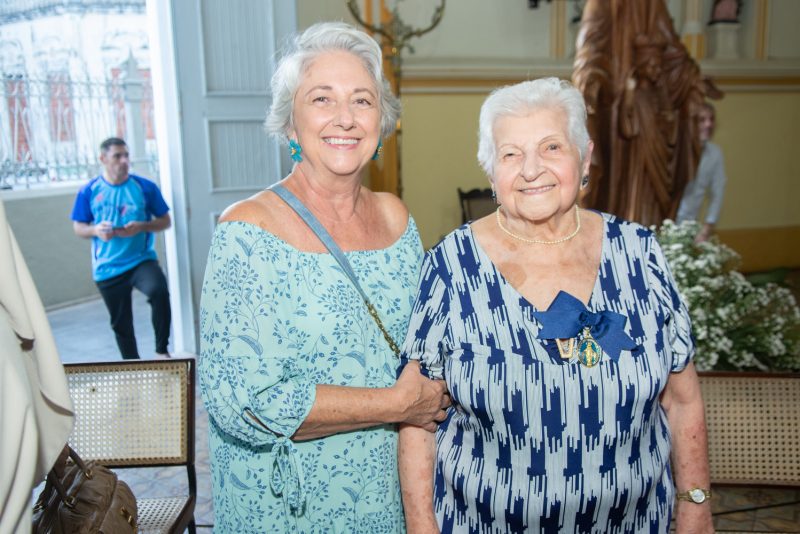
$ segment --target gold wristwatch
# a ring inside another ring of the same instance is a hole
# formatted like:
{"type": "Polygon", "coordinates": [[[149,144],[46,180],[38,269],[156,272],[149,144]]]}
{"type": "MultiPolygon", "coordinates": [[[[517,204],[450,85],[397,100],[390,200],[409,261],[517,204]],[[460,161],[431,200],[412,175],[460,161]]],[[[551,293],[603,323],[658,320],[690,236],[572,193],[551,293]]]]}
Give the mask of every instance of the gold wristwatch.
{"type": "Polygon", "coordinates": [[[701,504],[707,500],[711,498],[711,491],[699,488],[694,488],[685,492],[677,493],[676,497],[678,500],[682,500],[692,502],[697,504],[701,504]]]}

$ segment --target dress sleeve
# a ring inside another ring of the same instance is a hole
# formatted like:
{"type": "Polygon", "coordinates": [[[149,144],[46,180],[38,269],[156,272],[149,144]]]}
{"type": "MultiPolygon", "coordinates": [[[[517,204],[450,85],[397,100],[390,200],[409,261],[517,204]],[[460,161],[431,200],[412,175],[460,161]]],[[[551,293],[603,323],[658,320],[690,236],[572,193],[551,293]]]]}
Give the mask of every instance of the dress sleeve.
{"type": "Polygon", "coordinates": [[[201,356],[198,365],[201,389],[208,413],[222,431],[251,445],[285,445],[286,439],[292,436],[307,416],[315,400],[316,386],[299,368],[293,348],[273,342],[276,326],[292,318],[283,317],[279,299],[292,298],[284,293],[286,271],[277,264],[279,256],[269,245],[260,229],[241,223],[222,223],[217,226],[208,258],[200,305],[201,356]]]}
{"type": "Polygon", "coordinates": [[[422,374],[433,379],[443,379],[443,369],[445,346],[452,337],[450,329],[450,292],[446,282],[449,278],[443,256],[438,252],[442,249],[437,248],[427,253],[423,261],[417,293],[409,323],[409,327],[401,353],[403,366],[411,360],[420,360],[422,374]]]}
{"type": "Polygon", "coordinates": [[[666,350],[671,353],[671,372],[678,372],[683,370],[694,357],[695,353],[695,345],[691,328],[691,323],[687,306],[679,291],[663,252],[655,237],[651,235],[648,267],[657,301],[664,319],[664,340],[666,350]]]}

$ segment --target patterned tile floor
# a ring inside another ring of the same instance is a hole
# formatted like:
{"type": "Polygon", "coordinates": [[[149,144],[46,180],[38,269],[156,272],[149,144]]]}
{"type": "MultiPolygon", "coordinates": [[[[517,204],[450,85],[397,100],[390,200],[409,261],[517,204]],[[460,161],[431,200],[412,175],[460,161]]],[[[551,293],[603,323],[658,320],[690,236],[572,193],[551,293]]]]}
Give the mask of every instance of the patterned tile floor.
{"type": "Polygon", "coordinates": [[[720,488],[715,493],[712,503],[712,509],[715,516],[715,525],[718,532],[733,532],[748,531],[771,532],[800,532],[800,490],[791,489],[720,488]],[[757,510],[752,509],[758,507],[764,507],[757,510]]]}
{"type": "MultiPolygon", "coordinates": [[[[715,525],[718,532],[744,532],[751,531],[800,533],[800,490],[757,490],[738,488],[717,488],[712,503],[715,514],[715,525]],[[773,506],[756,510],[749,510],[755,506],[773,506]],[[727,510],[746,510],[733,513],[720,513],[727,510]]],[[[51,311],[48,315],[63,362],[99,361],[119,358],[113,335],[108,325],[108,316],[101,299],[51,311]]],[[[209,533],[213,524],[208,448],[208,417],[198,396],[196,420],[196,467],[198,483],[198,500],[195,515],[199,533],[209,533]]],[[[162,496],[186,491],[186,477],[183,468],[131,469],[119,474],[128,482],[137,496],[162,496]]],[[[154,358],[154,342],[152,329],[149,323],[149,309],[143,295],[134,292],[135,325],[140,352],[143,358],[154,358]]]]}

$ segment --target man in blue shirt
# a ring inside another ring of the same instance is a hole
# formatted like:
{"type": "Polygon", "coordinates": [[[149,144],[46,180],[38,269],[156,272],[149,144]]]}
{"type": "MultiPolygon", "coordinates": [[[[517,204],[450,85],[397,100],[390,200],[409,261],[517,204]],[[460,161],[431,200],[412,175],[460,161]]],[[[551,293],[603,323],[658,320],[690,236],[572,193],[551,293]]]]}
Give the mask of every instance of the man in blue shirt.
{"type": "Polygon", "coordinates": [[[122,357],[126,359],[140,358],[134,333],[132,306],[132,291],[134,287],[145,294],[152,309],[152,321],[155,333],[156,353],[161,356],[168,356],[168,346],[171,317],[169,294],[165,276],[158,264],[154,243],[154,233],[171,227],[169,209],[157,185],[151,181],[129,173],[129,154],[124,140],[112,137],[103,141],[99,158],[104,169],[103,174],[93,179],[78,192],[71,217],[76,235],[92,240],[92,255],[93,277],[109,311],[111,324],[122,357]]]}

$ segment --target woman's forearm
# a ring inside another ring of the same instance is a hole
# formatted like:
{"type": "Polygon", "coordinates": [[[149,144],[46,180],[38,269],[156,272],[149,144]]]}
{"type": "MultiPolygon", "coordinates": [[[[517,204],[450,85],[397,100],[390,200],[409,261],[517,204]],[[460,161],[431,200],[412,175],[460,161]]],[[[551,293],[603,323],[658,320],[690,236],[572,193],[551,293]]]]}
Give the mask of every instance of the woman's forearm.
{"type": "Polygon", "coordinates": [[[405,422],[422,427],[429,432],[435,431],[437,421],[444,420],[450,401],[444,382],[440,380],[429,380],[420,373],[418,362],[410,362],[404,368],[395,384],[388,388],[365,388],[317,384],[315,401],[308,415],[292,437],[295,440],[309,440],[342,432],[386,424],[405,422]]]}
{"type": "Polygon", "coordinates": [[[364,388],[329,385],[317,385],[315,402],[308,415],[296,432],[292,437],[293,440],[308,440],[348,431],[401,421],[405,404],[401,395],[392,388],[364,388]]]}
{"type": "Polygon", "coordinates": [[[668,419],[672,437],[672,454],[676,488],[681,491],[696,487],[708,489],[709,485],[709,473],[707,443],[707,433],[704,412],[704,407],[698,388],[697,396],[690,400],[673,400],[668,412],[668,419]]]}
{"type": "Polygon", "coordinates": [[[433,501],[435,454],[435,435],[415,426],[407,425],[401,425],[399,433],[398,462],[399,473],[407,530],[408,534],[434,533],[439,532],[433,509],[433,501]]]}
{"type": "MultiPolygon", "coordinates": [[[[672,461],[676,491],[682,493],[695,488],[710,490],[710,480],[708,460],[707,435],[703,403],[698,380],[694,367],[691,363],[683,372],[671,374],[661,403],[666,410],[672,438],[672,461]]],[[[713,532],[711,517],[710,500],[700,504],[677,499],[675,508],[676,530],[678,534],[688,532],[713,532]]]]}

